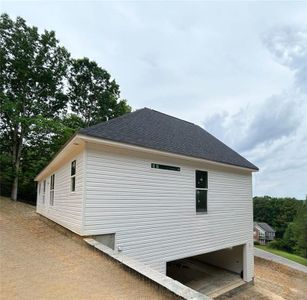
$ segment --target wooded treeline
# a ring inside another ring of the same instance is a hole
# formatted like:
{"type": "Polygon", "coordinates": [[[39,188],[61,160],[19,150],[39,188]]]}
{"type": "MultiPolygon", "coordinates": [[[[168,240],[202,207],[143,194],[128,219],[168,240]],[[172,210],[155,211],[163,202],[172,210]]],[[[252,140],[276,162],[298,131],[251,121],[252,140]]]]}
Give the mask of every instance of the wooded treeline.
{"type": "Polygon", "coordinates": [[[72,58],[68,50],[61,46],[53,30],[41,32],[35,27],[28,26],[25,20],[19,17],[14,21],[6,14],[1,14],[0,19],[0,115],[1,119],[0,128],[0,152],[1,166],[0,173],[1,195],[10,195],[13,200],[19,198],[34,203],[36,190],[33,179],[59,149],[78,129],[110,119],[131,111],[130,107],[125,100],[120,98],[120,91],[119,86],[109,73],[98,65],[95,61],[91,61],[87,58],[77,59],[72,58]]]}
{"type": "Polygon", "coordinates": [[[265,222],[272,226],[276,232],[276,240],[271,242],[269,246],[273,248],[284,250],[301,256],[307,258],[307,198],[305,201],[292,198],[274,198],[267,196],[262,197],[254,197],[253,201],[254,211],[254,221],[261,222],[265,222]]]}

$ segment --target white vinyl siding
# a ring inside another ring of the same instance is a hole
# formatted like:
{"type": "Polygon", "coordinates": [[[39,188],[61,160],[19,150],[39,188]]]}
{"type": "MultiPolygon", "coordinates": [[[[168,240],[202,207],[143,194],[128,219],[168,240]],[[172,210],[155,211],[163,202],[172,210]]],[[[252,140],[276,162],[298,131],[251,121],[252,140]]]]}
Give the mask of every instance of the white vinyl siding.
{"type": "Polygon", "coordinates": [[[44,203],[39,201],[37,203],[37,212],[64,226],[77,233],[82,234],[83,198],[83,189],[84,181],[83,172],[84,152],[82,152],[72,159],[76,161],[76,169],[77,171],[75,176],[76,186],[76,191],[72,193],[71,190],[71,160],[66,163],[52,174],[54,174],[54,190],[51,189],[51,174],[47,177],[39,182],[44,186],[44,181],[46,180],[45,200],[44,203]],[[50,197],[53,193],[53,207],[50,197]]]}
{"type": "Polygon", "coordinates": [[[89,145],[87,149],[86,174],[86,199],[84,217],[84,234],[89,235],[115,233],[115,247],[120,246],[125,254],[135,258],[165,274],[166,262],[233,246],[247,244],[246,259],[249,263],[247,277],[249,281],[253,275],[253,256],[252,190],[251,173],[247,171],[241,171],[225,167],[213,167],[209,164],[193,162],[138,152],[116,150],[111,148],[89,145]],[[195,170],[206,170],[208,174],[207,214],[197,214],[195,210],[195,170]],[[152,163],[162,164],[180,167],[180,171],[175,172],[170,170],[156,169],[151,168],[152,163]]]}

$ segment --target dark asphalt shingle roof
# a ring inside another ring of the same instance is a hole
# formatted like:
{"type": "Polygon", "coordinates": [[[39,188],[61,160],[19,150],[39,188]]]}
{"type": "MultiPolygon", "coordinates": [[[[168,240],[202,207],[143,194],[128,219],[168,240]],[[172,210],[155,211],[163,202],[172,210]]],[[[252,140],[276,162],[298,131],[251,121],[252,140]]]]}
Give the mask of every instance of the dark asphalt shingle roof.
{"type": "Polygon", "coordinates": [[[257,222],[257,223],[264,231],[269,232],[275,232],[275,231],[271,226],[266,223],[262,222],[257,222]]]}
{"type": "Polygon", "coordinates": [[[80,130],[79,133],[94,137],[148,148],[202,159],[258,170],[258,168],[203,129],[201,127],[191,123],[165,114],[148,108],[144,108],[134,112],[126,114],[120,117],[80,130]]]}

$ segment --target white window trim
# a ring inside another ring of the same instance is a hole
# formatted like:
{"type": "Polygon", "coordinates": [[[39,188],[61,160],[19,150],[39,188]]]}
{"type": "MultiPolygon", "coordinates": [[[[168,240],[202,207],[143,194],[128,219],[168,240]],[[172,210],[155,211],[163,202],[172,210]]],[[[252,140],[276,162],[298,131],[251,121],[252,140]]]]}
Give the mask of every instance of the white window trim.
{"type": "Polygon", "coordinates": [[[196,194],[197,190],[202,190],[207,191],[206,207],[206,211],[202,212],[203,211],[197,211],[197,210],[195,206],[196,213],[197,215],[201,215],[208,214],[208,191],[209,181],[208,183],[209,179],[209,172],[205,170],[202,170],[196,169],[194,173],[195,179],[194,177],[195,187],[195,202],[196,200],[196,194]],[[196,186],[196,182],[197,178],[196,173],[197,171],[204,172],[208,173],[207,174],[207,188],[197,188],[196,186]]]}
{"type": "Polygon", "coordinates": [[[44,180],[43,183],[43,187],[42,200],[42,204],[46,205],[45,204],[46,187],[46,180],[44,180]]]}
{"type": "Polygon", "coordinates": [[[49,204],[50,206],[54,206],[54,202],[55,188],[55,174],[52,174],[50,177],[50,193],[49,204]],[[53,180],[52,178],[53,176],[53,180]],[[52,184],[53,182],[53,186],[52,184]]]}
{"type": "Polygon", "coordinates": [[[75,158],[72,162],[71,160],[70,169],[70,191],[71,193],[75,193],[76,191],[76,181],[77,165],[77,161],[75,158]],[[72,165],[73,162],[75,162],[75,174],[73,175],[71,175],[72,165]],[[72,190],[72,181],[74,177],[74,190],[72,190]]]}

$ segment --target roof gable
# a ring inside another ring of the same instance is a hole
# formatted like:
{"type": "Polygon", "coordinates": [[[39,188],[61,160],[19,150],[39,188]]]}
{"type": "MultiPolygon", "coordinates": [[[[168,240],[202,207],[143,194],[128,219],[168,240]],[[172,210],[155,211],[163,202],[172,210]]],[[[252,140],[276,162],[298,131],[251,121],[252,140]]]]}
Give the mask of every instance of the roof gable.
{"type": "Polygon", "coordinates": [[[90,136],[147,148],[193,157],[255,170],[259,169],[254,165],[199,126],[194,124],[147,108],[143,108],[132,113],[129,113],[117,118],[80,130],[79,133],[90,136]]]}
{"type": "Polygon", "coordinates": [[[259,227],[260,227],[266,232],[275,232],[275,231],[271,226],[266,223],[262,222],[258,223],[257,223],[259,227]]]}

